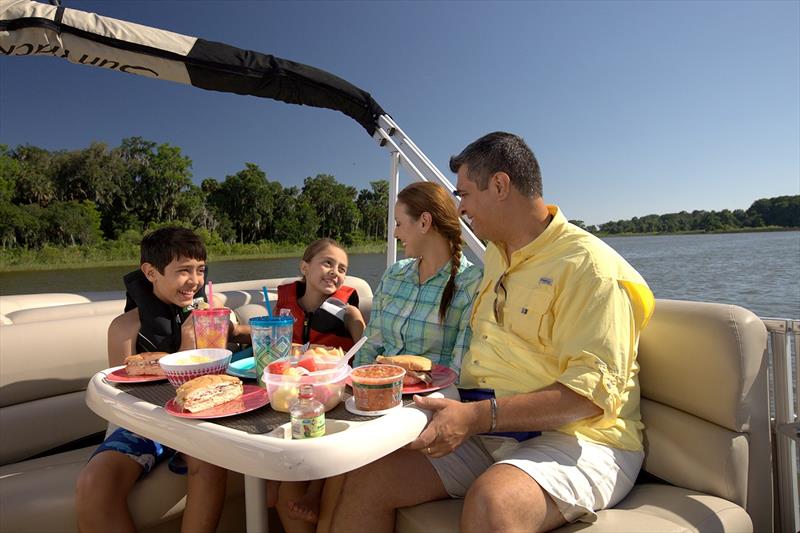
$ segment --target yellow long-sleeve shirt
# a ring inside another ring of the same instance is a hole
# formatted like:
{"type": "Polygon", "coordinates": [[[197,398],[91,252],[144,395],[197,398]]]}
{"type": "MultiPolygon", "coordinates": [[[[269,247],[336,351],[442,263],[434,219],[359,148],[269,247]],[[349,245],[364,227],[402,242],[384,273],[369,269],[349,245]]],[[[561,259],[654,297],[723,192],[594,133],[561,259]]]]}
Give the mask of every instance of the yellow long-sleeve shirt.
{"type": "Polygon", "coordinates": [[[484,274],[471,315],[473,336],[470,348],[463,360],[460,381],[461,388],[493,388],[498,397],[534,391],[557,382],[590,399],[603,410],[603,414],[558,428],[562,432],[597,443],[629,450],[642,450],[637,354],[639,336],[654,310],[654,297],[641,275],[610,247],[596,237],[569,223],[556,206],[548,206],[553,218],[544,232],[532,242],[513,253],[509,261],[497,247],[490,243],[484,257],[484,274]],[[502,326],[495,319],[495,299],[502,310],[502,326]],[[495,288],[502,275],[504,289],[495,288]]]}

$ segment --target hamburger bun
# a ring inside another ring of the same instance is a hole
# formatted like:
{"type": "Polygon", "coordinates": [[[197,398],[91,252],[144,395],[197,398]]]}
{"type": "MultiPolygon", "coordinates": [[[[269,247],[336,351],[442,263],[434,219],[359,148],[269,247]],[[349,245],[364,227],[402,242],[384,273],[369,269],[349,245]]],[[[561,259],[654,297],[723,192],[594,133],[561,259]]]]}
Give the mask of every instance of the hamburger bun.
{"type": "Polygon", "coordinates": [[[432,369],[432,361],[426,357],[413,355],[399,355],[395,356],[377,356],[376,361],[379,364],[390,364],[402,367],[407,371],[404,379],[403,385],[414,385],[418,383],[423,382],[430,384],[432,380],[430,372],[432,369]]]}
{"type": "Polygon", "coordinates": [[[126,367],[126,371],[129,376],[149,375],[162,376],[166,376],[159,363],[159,359],[168,354],[165,352],[143,352],[143,353],[127,356],[124,361],[126,367]]]}
{"type": "Polygon", "coordinates": [[[193,379],[180,386],[176,392],[175,403],[184,410],[194,413],[217,406],[241,397],[243,393],[243,385],[239,378],[222,374],[204,375],[193,379]]]}

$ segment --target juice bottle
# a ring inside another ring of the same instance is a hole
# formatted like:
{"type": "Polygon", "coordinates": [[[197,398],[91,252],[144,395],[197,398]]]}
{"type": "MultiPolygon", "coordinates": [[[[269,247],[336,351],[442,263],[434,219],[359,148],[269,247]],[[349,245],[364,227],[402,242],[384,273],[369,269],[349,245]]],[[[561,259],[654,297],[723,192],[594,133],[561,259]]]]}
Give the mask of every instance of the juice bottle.
{"type": "Polygon", "coordinates": [[[292,436],[293,439],[311,438],[323,436],[325,433],[325,417],[323,404],[314,399],[313,385],[308,384],[302,384],[299,390],[299,400],[292,405],[290,409],[292,436]]]}

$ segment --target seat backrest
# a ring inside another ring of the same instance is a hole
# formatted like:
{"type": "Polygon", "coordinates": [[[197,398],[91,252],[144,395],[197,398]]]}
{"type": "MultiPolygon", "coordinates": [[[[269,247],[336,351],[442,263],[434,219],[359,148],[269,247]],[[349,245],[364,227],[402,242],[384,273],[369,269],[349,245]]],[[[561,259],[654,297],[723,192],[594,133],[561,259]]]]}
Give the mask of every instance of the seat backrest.
{"type": "Polygon", "coordinates": [[[653,318],[640,337],[639,356],[646,455],[643,469],[672,484],[725,498],[744,507],[752,517],[755,531],[770,531],[772,526],[772,491],[769,405],[766,364],[767,334],[764,324],[756,315],[739,306],[658,299],[653,318]]]}

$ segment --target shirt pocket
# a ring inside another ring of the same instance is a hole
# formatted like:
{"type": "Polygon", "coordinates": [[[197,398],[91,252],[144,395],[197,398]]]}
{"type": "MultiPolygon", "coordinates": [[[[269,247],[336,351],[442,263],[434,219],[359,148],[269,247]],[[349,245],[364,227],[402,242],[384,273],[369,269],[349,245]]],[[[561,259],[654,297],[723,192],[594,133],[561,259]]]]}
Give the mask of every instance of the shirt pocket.
{"type": "Polygon", "coordinates": [[[551,309],[554,293],[553,286],[539,286],[534,288],[519,288],[513,291],[509,291],[509,297],[504,310],[505,318],[508,322],[510,330],[523,341],[541,349],[548,347],[551,343],[552,320],[551,309]]]}

